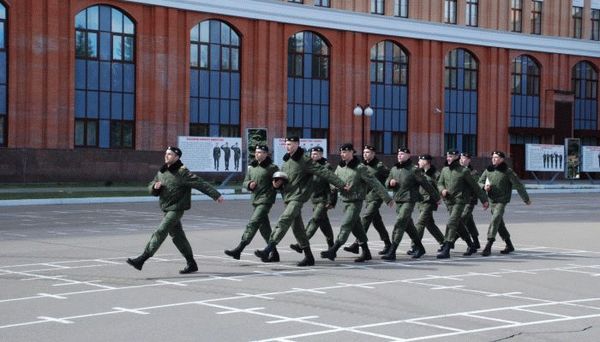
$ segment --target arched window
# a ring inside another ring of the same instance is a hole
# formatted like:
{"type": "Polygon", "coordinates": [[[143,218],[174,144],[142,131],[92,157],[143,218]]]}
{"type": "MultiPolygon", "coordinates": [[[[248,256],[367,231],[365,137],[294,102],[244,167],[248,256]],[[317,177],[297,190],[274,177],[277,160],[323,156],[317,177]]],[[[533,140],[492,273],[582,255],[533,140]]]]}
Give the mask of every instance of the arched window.
{"type": "Polygon", "coordinates": [[[598,73],[590,63],[585,61],[581,61],[572,68],[572,88],[575,95],[574,110],[574,129],[579,130],[598,130],[598,73]]]}
{"type": "Polygon", "coordinates": [[[408,102],[408,57],[404,50],[396,43],[389,41],[381,41],[371,48],[370,59],[370,86],[371,106],[374,111],[371,121],[371,141],[379,153],[392,154],[400,147],[406,145],[408,102]]]}
{"type": "Polygon", "coordinates": [[[511,75],[512,81],[511,99],[512,103],[511,110],[511,127],[539,127],[540,123],[539,117],[540,111],[540,69],[536,62],[528,56],[522,55],[513,59],[511,75]]]}
{"type": "Polygon", "coordinates": [[[197,136],[207,136],[240,137],[240,36],[227,23],[217,20],[204,20],[192,28],[190,34],[190,135],[197,136]]]}
{"type": "Polygon", "coordinates": [[[105,5],[96,5],[81,11],[75,17],[75,147],[134,148],[135,142],[135,26],[132,20],[119,9],[105,5]]]}
{"type": "Polygon", "coordinates": [[[0,146],[7,146],[8,134],[8,70],[7,53],[7,12],[5,6],[0,2],[0,146]]]}
{"type": "Polygon", "coordinates": [[[295,135],[305,138],[327,138],[329,123],[329,70],[330,56],[329,47],[322,37],[313,32],[304,31],[295,34],[288,39],[288,91],[287,114],[287,135],[295,135]]]}
{"type": "Polygon", "coordinates": [[[451,51],[446,55],[445,62],[444,125],[445,141],[445,149],[455,148],[461,151],[476,154],[477,142],[478,79],[478,63],[472,54],[463,49],[456,49],[451,51]]]}
{"type": "MultiPolygon", "coordinates": [[[[512,63],[511,72],[512,87],[511,90],[511,108],[510,127],[531,127],[535,128],[540,126],[540,68],[536,62],[530,56],[522,55],[513,59],[512,63]]],[[[510,134],[510,144],[540,143],[540,137],[532,135],[510,134]]]]}

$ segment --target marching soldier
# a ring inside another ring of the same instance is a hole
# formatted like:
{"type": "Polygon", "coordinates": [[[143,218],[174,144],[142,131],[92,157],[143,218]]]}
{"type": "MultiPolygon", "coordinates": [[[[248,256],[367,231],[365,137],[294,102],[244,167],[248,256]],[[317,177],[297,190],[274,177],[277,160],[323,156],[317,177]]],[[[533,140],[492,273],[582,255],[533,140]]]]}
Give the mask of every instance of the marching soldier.
{"type": "MultiPolygon", "coordinates": [[[[415,226],[420,239],[422,239],[426,228],[441,246],[444,241],[444,236],[436,224],[432,213],[438,209],[439,193],[437,190],[437,179],[439,175],[434,165],[431,164],[432,156],[428,154],[419,155],[418,166],[423,172],[423,175],[432,188],[438,193],[437,200],[431,197],[427,191],[423,187],[419,187],[419,192],[423,199],[417,204],[420,214],[415,226]]],[[[411,249],[406,253],[413,256],[414,250],[411,249]]]]}
{"type": "MultiPolygon", "coordinates": [[[[474,208],[477,204],[478,198],[473,194],[471,194],[471,200],[465,207],[461,216],[461,220],[471,237],[475,250],[480,249],[479,234],[478,230],[474,221],[473,212],[474,208]]],[[[478,181],[479,177],[478,173],[471,165],[471,154],[467,152],[461,152],[459,161],[462,166],[468,169],[471,175],[475,181],[478,181]]]]}
{"type": "Polygon", "coordinates": [[[324,166],[313,162],[309,157],[305,155],[305,151],[299,147],[299,137],[288,137],[285,144],[287,152],[283,158],[282,173],[285,177],[274,178],[272,183],[275,188],[283,188],[284,201],[286,205],[284,210],[279,219],[276,227],[271,234],[268,244],[264,249],[255,251],[255,255],[260,258],[263,262],[267,262],[271,252],[283,238],[290,227],[291,227],[298,244],[305,254],[305,258],[296,265],[301,266],[309,266],[314,265],[314,260],[306,234],[302,220],[301,211],[303,204],[310,198],[312,191],[310,184],[313,175],[317,175],[336,187],[341,188],[345,187],[344,182],[324,166]]]}
{"type": "Polygon", "coordinates": [[[159,203],[164,215],[162,221],[147,243],[143,253],[135,258],[128,258],[127,263],[140,271],[145,261],[154,255],[169,234],[171,236],[174,244],[187,261],[186,267],[179,272],[183,274],[195,272],[199,269],[194,259],[191,246],[184,232],[180,221],[185,211],[191,208],[191,188],[197,189],[219,203],[224,201],[223,196],[214,188],[196,175],[190,172],[180,160],[182,152],[179,148],[169,146],[166,150],[164,158],[165,163],[157,173],[153,181],[149,184],[148,189],[151,194],[159,197],[159,203]]]}
{"type": "MultiPolygon", "coordinates": [[[[331,192],[328,181],[319,177],[313,174],[313,192],[311,199],[313,206],[313,214],[306,227],[306,233],[309,240],[313,237],[319,227],[326,238],[327,244],[329,248],[334,244],[333,230],[328,215],[328,210],[334,207],[337,199],[336,192],[331,192]]],[[[331,166],[323,156],[323,148],[319,146],[315,146],[310,149],[310,157],[314,162],[324,166],[333,171],[331,166]]],[[[291,244],[290,248],[301,254],[302,250],[298,244],[291,244]]]]}
{"type": "MultiPolygon", "coordinates": [[[[488,199],[486,194],[479,188],[468,170],[460,165],[459,158],[459,152],[455,150],[449,150],[446,155],[447,166],[442,169],[438,182],[438,189],[447,206],[450,216],[447,223],[446,235],[442,249],[436,257],[440,259],[450,258],[450,249],[454,247],[454,242],[457,236],[457,230],[461,228],[461,216],[464,210],[466,204],[470,203],[471,199],[471,193],[475,193],[483,204],[485,210],[488,206],[488,199]]],[[[461,236],[466,242],[468,247],[464,255],[472,255],[475,251],[473,244],[467,231],[461,236]]]]}
{"type": "MultiPolygon", "coordinates": [[[[250,164],[244,179],[243,186],[251,192],[251,199],[254,210],[243,234],[240,243],[236,248],[224,251],[225,254],[239,260],[242,251],[251,241],[258,230],[268,244],[271,232],[271,228],[269,218],[269,213],[276,199],[276,191],[272,185],[272,180],[273,174],[279,170],[268,155],[269,150],[267,145],[257,145],[255,149],[255,158],[250,164]]],[[[279,262],[279,255],[275,246],[272,250],[268,259],[269,262],[279,262]]]]}
{"type": "Polygon", "coordinates": [[[419,185],[429,194],[431,199],[436,202],[439,201],[439,195],[423,175],[421,170],[415,167],[411,160],[410,150],[407,148],[399,148],[397,156],[398,161],[391,170],[385,184],[389,188],[393,190],[394,194],[393,198],[396,204],[396,211],[397,215],[392,236],[392,244],[387,254],[381,257],[382,259],[391,261],[396,260],[396,251],[402,239],[405,230],[414,243],[412,258],[419,258],[425,254],[425,249],[417,232],[411,216],[415,206],[416,202],[420,201],[422,197],[419,193],[419,185]]]}
{"type": "MultiPolygon", "coordinates": [[[[391,245],[390,238],[379,211],[383,201],[374,189],[370,188],[365,198],[366,204],[361,221],[366,234],[372,222],[384,245],[384,249],[377,254],[381,255],[387,254],[391,245]]],[[[363,146],[363,159],[362,163],[366,166],[369,173],[377,179],[383,185],[389,173],[389,169],[376,157],[375,147],[370,145],[363,146]]],[[[344,250],[355,254],[359,254],[359,244],[356,240],[352,245],[343,248],[344,250]]]]}
{"type": "Polygon", "coordinates": [[[334,173],[347,184],[351,191],[346,190],[340,192],[340,198],[344,204],[344,215],[339,234],[333,246],[327,250],[321,252],[321,257],[333,260],[336,258],[338,249],[346,242],[351,232],[357,239],[362,250],[362,255],[353,261],[358,262],[363,262],[372,259],[367,242],[367,236],[361,222],[360,215],[362,204],[369,188],[373,189],[382,200],[390,206],[393,206],[393,201],[380,182],[370,174],[366,166],[360,162],[356,156],[354,155],[355,151],[352,144],[347,143],[340,146],[340,154],[341,160],[334,173]]]}
{"type": "Polygon", "coordinates": [[[479,184],[487,193],[491,203],[492,218],[488,230],[487,236],[488,240],[486,245],[481,254],[483,256],[490,256],[491,250],[497,232],[504,239],[506,246],[500,253],[507,254],[515,250],[511,241],[509,232],[506,228],[503,218],[506,205],[510,202],[513,187],[514,187],[526,205],[530,205],[531,201],[525,188],[515,173],[505,162],[505,154],[501,151],[493,151],[491,160],[492,164],[486,168],[479,179],[479,184]]]}

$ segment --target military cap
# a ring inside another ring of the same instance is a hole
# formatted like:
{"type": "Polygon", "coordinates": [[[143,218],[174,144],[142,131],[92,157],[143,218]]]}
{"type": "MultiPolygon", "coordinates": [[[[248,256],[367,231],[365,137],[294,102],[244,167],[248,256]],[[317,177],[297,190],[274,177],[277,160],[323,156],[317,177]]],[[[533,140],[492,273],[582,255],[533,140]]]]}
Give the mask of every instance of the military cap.
{"type": "Polygon", "coordinates": [[[255,150],[260,150],[264,152],[269,152],[269,149],[267,145],[259,144],[260,145],[256,145],[255,150]]]}
{"type": "Polygon", "coordinates": [[[340,146],[340,151],[350,151],[354,152],[355,151],[352,144],[350,143],[345,143],[340,146]]]}
{"type": "Polygon", "coordinates": [[[172,146],[168,146],[167,149],[169,151],[171,151],[176,154],[180,157],[182,156],[182,150],[177,147],[172,146]]]}
{"type": "Polygon", "coordinates": [[[316,146],[314,147],[313,147],[309,150],[312,152],[323,152],[323,148],[320,146],[316,146]]]}
{"type": "Polygon", "coordinates": [[[420,160],[424,160],[431,161],[433,159],[431,155],[427,154],[422,154],[424,155],[419,155],[418,159],[420,160]]]}
{"type": "Polygon", "coordinates": [[[371,145],[364,145],[363,149],[365,150],[376,151],[375,147],[371,145]]]}
{"type": "Polygon", "coordinates": [[[404,153],[411,154],[410,150],[408,148],[404,147],[400,147],[399,149],[398,147],[398,152],[402,152],[404,153]]]}
{"type": "Polygon", "coordinates": [[[493,151],[492,154],[493,155],[495,154],[502,158],[505,158],[505,153],[501,151],[493,151]]]}
{"type": "Polygon", "coordinates": [[[278,180],[280,179],[286,181],[288,180],[288,175],[284,172],[282,171],[278,171],[273,174],[273,180],[278,180]]]}
{"type": "Polygon", "coordinates": [[[472,157],[471,153],[467,152],[462,152],[460,155],[470,159],[471,157],[472,159],[472,157]]]}
{"type": "Polygon", "coordinates": [[[458,150],[454,149],[449,149],[446,154],[447,155],[456,156],[460,155],[460,152],[458,150]]]}
{"type": "Polygon", "coordinates": [[[288,136],[290,137],[286,137],[286,141],[295,142],[299,142],[300,140],[301,139],[297,136],[288,136]]]}

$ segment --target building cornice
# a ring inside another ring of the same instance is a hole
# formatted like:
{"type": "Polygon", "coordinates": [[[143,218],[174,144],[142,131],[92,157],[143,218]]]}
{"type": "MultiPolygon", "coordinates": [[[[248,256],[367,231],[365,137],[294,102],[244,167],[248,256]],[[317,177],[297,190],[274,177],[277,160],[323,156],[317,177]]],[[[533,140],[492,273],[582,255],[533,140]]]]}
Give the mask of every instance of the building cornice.
{"type": "Polygon", "coordinates": [[[600,42],[596,41],[534,35],[420,21],[410,19],[377,15],[295,4],[280,1],[268,0],[122,0],[129,2],[188,10],[193,11],[284,23],[389,36],[410,38],[491,47],[497,47],[510,49],[593,57],[600,57],[600,42]]]}

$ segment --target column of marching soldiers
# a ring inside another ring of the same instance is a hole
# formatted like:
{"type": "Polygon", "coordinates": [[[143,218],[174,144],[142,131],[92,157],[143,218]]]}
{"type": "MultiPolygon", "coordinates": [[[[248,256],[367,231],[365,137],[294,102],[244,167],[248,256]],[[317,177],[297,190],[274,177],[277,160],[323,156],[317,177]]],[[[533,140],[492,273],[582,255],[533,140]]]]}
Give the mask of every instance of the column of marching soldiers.
{"type": "Polygon", "coordinates": [[[412,242],[411,247],[406,253],[416,260],[427,253],[421,241],[426,228],[441,246],[436,258],[445,259],[450,257],[450,251],[459,237],[465,241],[467,248],[463,255],[470,256],[480,249],[479,234],[473,218],[473,211],[479,200],[484,209],[491,208],[492,215],[487,234],[487,243],[481,252],[481,256],[488,256],[498,233],[507,246],[499,252],[507,255],[515,250],[503,219],[504,212],[514,188],[526,204],[531,204],[528,194],[517,176],[505,163],[505,154],[501,151],[491,152],[491,164],[480,174],[470,166],[471,154],[454,150],[447,151],[445,166],[438,172],[432,162],[432,155],[419,154],[417,166],[412,162],[410,149],[402,147],[397,150],[397,163],[390,169],[377,159],[374,146],[363,146],[362,161],[357,157],[353,145],[348,143],[339,146],[340,162],[334,169],[323,156],[323,148],[316,146],[305,152],[299,145],[299,137],[288,137],[285,142],[286,152],[281,169],[272,162],[267,145],[255,146],[255,158],[249,164],[242,187],[250,191],[253,211],[238,246],[224,253],[239,260],[243,251],[258,231],[267,244],[265,248],[257,250],[253,253],[264,262],[278,262],[280,258],[277,247],[290,227],[298,243],[289,245],[292,250],[305,255],[297,266],[310,266],[315,264],[309,241],[319,229],[324,234],[329,248],[319,254],[324,259],[335,260],[339,250],[347,241],[351,233],[356,240],[342,250],[359,255],[354,262],[364,262],[372,258],[367,241],[367,231],[372,224],[385,246],[378,253],[384,261],[396,260],[398,247],[406,231],[412,242]],[[384,204],[396,210],[396,217],[390,238],[380,214],[380,207],[384,204]],[[273,230],[269,220],[269,214],[278,193],[282,194],[285,207],[273,230]],[[337,205],[344,209],[339,232],[335,237],[327,212],[337,205]],[[449,214],[444,234],[436,224],[433,214],[443,200],[449,214]],[[313,206],[312,216],[305,227],[301,214],[302,206],[310,200],[313,206]],[[416,206],[419,212],[416,224],[411,217],[416,206]]]}

